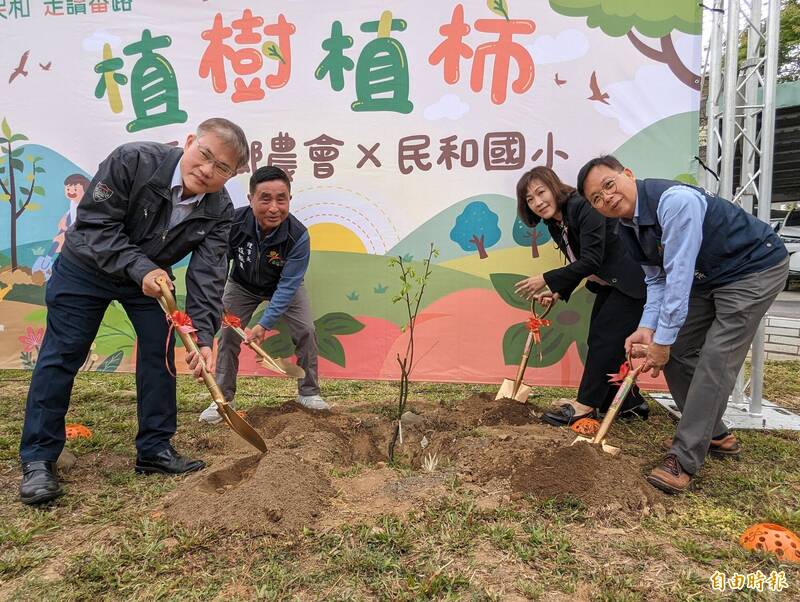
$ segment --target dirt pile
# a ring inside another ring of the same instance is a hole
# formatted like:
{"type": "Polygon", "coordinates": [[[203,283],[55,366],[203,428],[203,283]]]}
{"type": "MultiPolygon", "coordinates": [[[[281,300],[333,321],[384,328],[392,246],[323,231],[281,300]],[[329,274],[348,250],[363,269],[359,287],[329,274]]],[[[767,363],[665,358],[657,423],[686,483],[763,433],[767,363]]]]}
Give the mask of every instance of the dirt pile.
{"type": "Polygon", "coordinates": [[[519,462],[514,468],[510,476],[510,483],[514,491],[540,499],[569,497],[579,499],[589,508],[616,506],[625,510],[640,510],[646,508],[659,500],[661,496],[644,481],[636,464],[623,456],[613,457],[587,442],[549,450],[541,455],[529,457],[519,462]]]}
{"type": "Polygon", "coordinates": [[[327,475],[320,467],[305,462],[299,457],[284,450],[272,450],[263,455],[258,454],[241,458],[197,476],[167,498],[164,503],[165,515],[190,527],[218,527],[235,531],[240,530],[255,534],[277,533],[298,530],[305,526],[314,524],[334,493],[327,475]]]}
{"type": "Polygon", "coordinates": [[[575,435],[569,429],[558,429],[542,424],[530,406],[484,395],[453,403],[414,402],[413,410],[419,419],[403,430],[403,442],[397,446],[396,460],[415,469],[398,471],[386,467],[386,452],[394,424],[375,407],[349,404],[341,411],[312,412],[292,402],[275,408],[257,408],[248,412],[248,420],[265,437],[269,450],[265,455],[253,454],[252,449],[232,434],[221,431],[204,438],[203,446],[212,455],[209,468],[188,479],[164,501],[164,515],[188,526],[241,530],[251,533],[281,533],[298,529],[358,520],[384,513],[401,513],[446,494],[446,480],[454,475],[478,496],[501,493],[501,497],[578,498],[589,508],[617,508],[632,512],[651,505],[656,495],[642,479],[641,469],[634,459],[609,456],[588,445],[569,446],[575,435]]]}

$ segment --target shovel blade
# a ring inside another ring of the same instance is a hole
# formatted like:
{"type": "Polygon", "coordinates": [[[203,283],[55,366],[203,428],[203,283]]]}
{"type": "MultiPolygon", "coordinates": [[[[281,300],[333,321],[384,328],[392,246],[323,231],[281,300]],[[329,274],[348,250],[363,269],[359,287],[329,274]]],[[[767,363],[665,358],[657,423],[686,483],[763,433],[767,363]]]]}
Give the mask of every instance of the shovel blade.
{"type": "Polygon", "coordinates": [[[522,403],[526,403],[532,388],[533,387],[523,384],[525,383],[520,384],[518,391],[514,395],[514,381],[510,379],[504,379],[497,394],[495,399],[498,400],[506,398],[513,399],[522,403]]]}
{"type": "Polygon", "coordinates": [[[586,443],[592,444],[593,443],[593,439],[591,438],[579,435],[574,439],[570,445],[574,445],[581,442],[586,443]]]}
{"type": "Polygon", "coordinates": [[[301,379],[305,378],[305,372],[303,368],[284,359],[280,358],[273,358],[273,360],[278,367],[281,368],[286,375],[294,378],[301,379]]]}
{"type": "Polygon", "coordinates": [[[227,403],[216,401],[218,411],[232,430],[250,444],[263,453],[267,451],[266,443],[259,433],[241,416],[227,403]]]}
{"type": "MultiPolygon", "coordinates": [[[[621,449],[617,447],[607,444],[604,439],[599,445],[603,452],[607,453],[613,456],[617,456],[621,453],[621,449]]],[[[577,436],[570,445],[574,445],[577,443],[586,443],[594,445],[597,445],[592,438],[587,437],[583,436],[577,436]]]]}

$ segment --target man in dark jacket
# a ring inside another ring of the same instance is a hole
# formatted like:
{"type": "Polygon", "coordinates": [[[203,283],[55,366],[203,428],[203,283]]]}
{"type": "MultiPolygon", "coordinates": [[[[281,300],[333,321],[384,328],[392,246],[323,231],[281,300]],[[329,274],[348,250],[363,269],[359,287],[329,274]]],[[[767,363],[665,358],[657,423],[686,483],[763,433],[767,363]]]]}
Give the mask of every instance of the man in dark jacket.
{"type": "MultiPolygon", "coordinates": [[[[273,165],[257,169],[250,178],[248,199],[250,205],[236,210],[230,235],[228,254],[233,263],[222,300],[226,310],[247,324],[258,306],[265,300],[268,304],[257,324],[248,335],[248,341],[262,342],[281,316],[285,320],[296,349],[299,364],[305,371],[305,378],[299,380],[297,402],[311,410],[323,410],[329,407],[320,394],[317,365],[318,352],[310,303],[303,282],[310,258],[310,242],[306,227],[290,213],[291,183],[286,173],[273,165]]],[[[224,328],[221,333],[217,357],[216,379],[226,400],[233,403],[235,395],[241,340],[231,329],[224,328]]],[[[200,416],[200,421],[214,424],[222,420],[213,402],[200,416]]]]}
{"type": "Polygon", "coordinates": [[[701,468],[707,453],[726,456],[739,454],[740,446],[721,420],[736,378],[761,319],[784,286],[788,272],[788,252],[771,227],[726,200],[681,182],[655,179],[638,180],[612,156],[602,156],[588,162],[578,174],[578,188],[601,215],[620,218],[619,234],[631,256],[643,266],[647,287],[647,300],[639,327],[626,341],[628,351],[636,343],[648,345],[646,366],[656,377],[663,368],[671,394],[682,413],[674,439],[664,443],[668,453],[646,479],[654,486],[673,494],[687,489],[694,474],[701,468]]]}
{"type": "Polygon", "coordinates": [[[195,328],[201,356],[187,355],[187,361],[198,377],[201,362],[213,370],[212,341],[220,321],[222,309],[221,297],[227,270],[227,243],[234,208],[223,185],[250,159],[243,130],[226,119],[208,119],[188,138],[183,149],[157,143],[135,142],[118,147],[101,164],[79,204],[75,222],[66,233],[64,245],[46,289],[47,329],[29,389],[20,448],[23,476],[19,497],[25,504],[39,504],[63,495],[54,467],[65,442],[65,419],[75,375],[90,349],[108,305],[115,300],[122,304],[137,334],[137,363],[136,370],[138,422],[136,472],[177,474],[204,468],[204,462],[181,457],[169,443],[176,429],[176,383],[174,375],[174,336],[167,341],[168,325],[156,300],[162,293],[156,279],[163,277],[171,284],[171,266],[192,253],[186,276],[187,297],[186,308],[195,328]]]}

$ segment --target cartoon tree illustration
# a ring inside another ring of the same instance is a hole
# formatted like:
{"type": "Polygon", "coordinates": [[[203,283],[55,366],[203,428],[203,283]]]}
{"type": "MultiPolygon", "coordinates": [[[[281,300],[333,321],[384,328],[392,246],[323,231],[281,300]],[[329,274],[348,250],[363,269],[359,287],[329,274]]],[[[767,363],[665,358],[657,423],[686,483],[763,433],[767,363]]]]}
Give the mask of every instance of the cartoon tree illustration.
{"type": "Polygon", "coordinates": [[[467,205],[464,210],[456,219],[456,223],[450,233],[450,238],[455,242],[465,251],[477,249],[480,259],[484,259],[488,257],[486,249],[496,244],[500,240],[501,231],[498,225],[498,215],[491,211],[483,201],[476,201],[467,205]]]}
{"type": "Polygon", "coordinates": [[[18,269],[17,248],[17,222],[26,211],[37,211],[41,206],[31,200],[35,197],[45,197],[45,189],[36,183],[39,174],[45,173],[45,168],[38,164],[43,158],[36,156],[30,156],[22,157],[25,147],[13,148],[14,143],[29,140],[25,135],[18,133],[13,133],[5,118],[2,122],[2,137],[0,137],[0,145],[2,152],[0,159],[0,200],[9,203],[10,217],[10,237],[11,267],[12,271],[18,269]],[[26,161],[30,169],[26,175],[26,161]]]}
{"type": "Polygon", "coordinates": [[[702,12],[697,0],[674,0],[670,2],[646,2],[632,3],[628,0],[550,0],[551,7],[558,13],[573,17],[586,17],[588,26],[592,28],[599,27],[606,34],[612,37],[626,36],[636,49],[650,59],[667,65],[680,82],[695,90],[700,90],[700,77],[683,64],[675,49],[671,35],[673,30],[695,35],[701,34],[702,12]],[[647,45],[633,30],[637,31],[644,37],[657,39],[661,49],[647,45]]]}
{"type": "Polygon", "coordinates": [[[532,258],[539,258],[538,246],[546,242],[552,238],[544,222],[540,221],[534,229],[526,225],[517,217],[515,220],[512,232],[513,238],[516,243],[521,246],[530,246],[532,251],[532,258]]]}

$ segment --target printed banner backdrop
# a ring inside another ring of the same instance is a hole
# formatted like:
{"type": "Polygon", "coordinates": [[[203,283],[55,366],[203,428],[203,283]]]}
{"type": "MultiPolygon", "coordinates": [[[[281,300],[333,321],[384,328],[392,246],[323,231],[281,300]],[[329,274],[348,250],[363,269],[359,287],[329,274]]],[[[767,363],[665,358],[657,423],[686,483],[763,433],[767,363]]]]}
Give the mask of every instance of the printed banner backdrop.
{"type": "MultiPolygon", "coordinates": [[[[0,145],[0,368],[33,368],[45,329],[45,285],[85,186],[100,161],[119,144],[143,139],[182,145],[198,123],[211,116],[224,116],[243,126],[251,145],[251,167],[230,181],[227,187],[237,206],[245,204],[250,170],[269,163],[284,168],[294,180],[291,210],[310,230],[313,258],[305,281],[312,297],[323,376],[382,379],[398,377],[396,356],[408,343],[404,304],[392,302],[400,290],[399,272],[388,265],[390,255],[420,262],[432,244],[439,250],[417,323],[415,380],[494,382],[514,375],[524,342],[529,305],[513,294],[514,275],[534,275],[564,264],[545,228],[527,229],[516,218],[515,184],[525,170],[547,164],[570,184],[583,162],[600,153],[614,153],[640,177],[693,178],[692,158],[697,151],[701,14],[695,1],[561,0],[390,1],[328,2],[289,0],[284,2],[112,0],[0,0],[2,130],[0,145]]],[[[568,304],[558,303],[542,333],[541,359],[534,352],[525,380],[539,384],[578,385],[593,294],[581,288],[568,304]]],[[[111,304],[84,370],[133,370],[136,338],[121,306],[111,304]]],[[[294,349],[282,323],[264,347],[276,356],[291,357],[294,349]]],[[[242,353],[242,373],[266,375],[246,348],[242,353]]],[[[184,262],[176,268],[180,303],[184,262]]]]}

